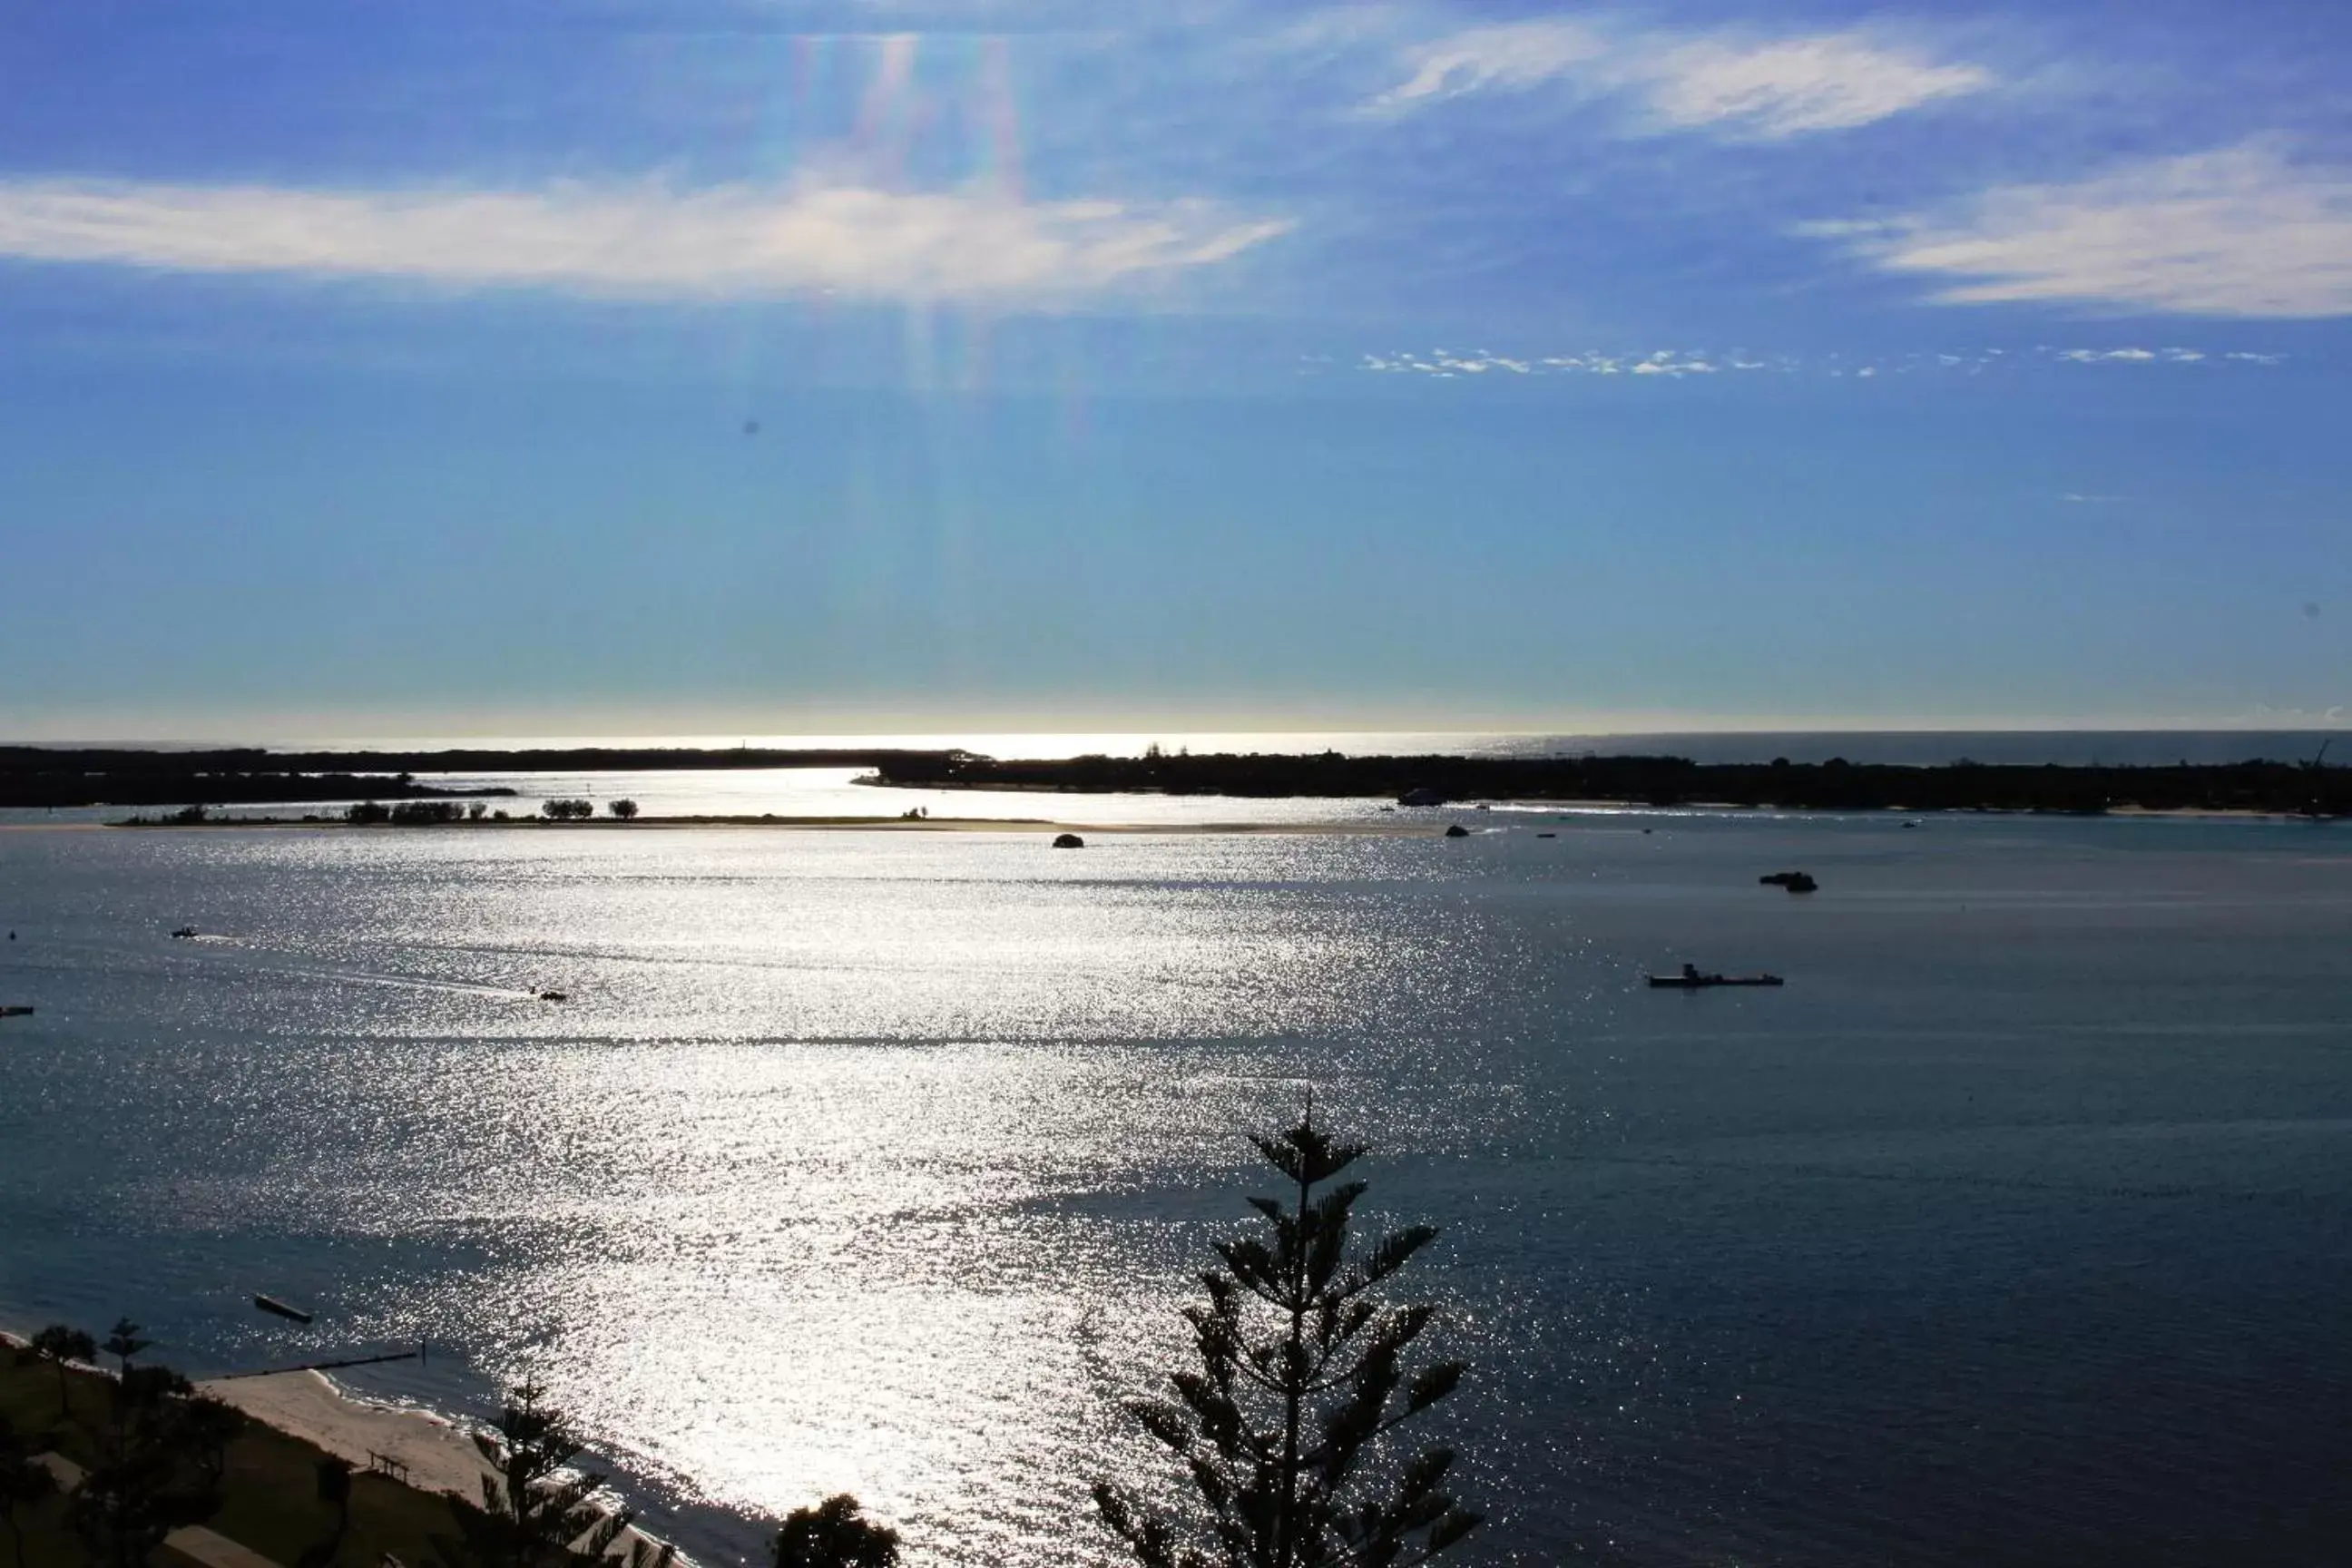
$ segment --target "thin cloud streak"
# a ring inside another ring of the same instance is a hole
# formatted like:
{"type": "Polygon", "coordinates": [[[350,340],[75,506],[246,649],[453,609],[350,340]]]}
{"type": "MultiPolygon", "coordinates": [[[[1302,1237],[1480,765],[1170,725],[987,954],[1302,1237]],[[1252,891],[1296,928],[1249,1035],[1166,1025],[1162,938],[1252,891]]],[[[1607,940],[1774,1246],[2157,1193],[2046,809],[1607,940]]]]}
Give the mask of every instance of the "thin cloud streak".
{"type": "Polygon", "coordinates": [[[1738,137],[1767,141],[1862,126],[1939,101],[1988,89],[1998,84],[1993,72],[1973,63],[1939,61],[1920,49],[1855,31],[1774,38],[1612,31],[1580,20],[1550,19],[1468,28],[1404,52],[1410,78],[1366,105],[1373,112],[1396,114],[1482,90],[1526,90],[1556,81],[1597,93],[1627,96],[1636,106],[1635,129],[1648,132],[1716,130],[1738,137]]]}
{"type": "Polygon", "coordinates": [[[1944,303],[2046,302],[2189,315],[2311,320],[2352,315],[2352,168],[2294,163],[2276,139],[2260,139],[2212,152],[2151,160],[2076,182],[1998,186],[1948,208],[1888,220],[1800,225],[1797,232],[1838,242],[1861,259],[1889,272],[1967,279],[1939,289],[1929,297],[1944,303]]]}
{"type": "Polygon", "coordinates": [[[2055,365],[2196,365],[2225,363],[2276,367],[2286,356],[2238,351],[2217,355],[2203,350],[2181,347],[2062,348],[2044,344],[2028,353],[1999,348],[1976,349],[1958,353],[1917,352],[1872,360],[1848,360],[1833,353],[1815,360],[1786,353],[1762,358],[1741,349],[1717,353],[1700,349],[1620,353],[1589,351],[1574,353],[1508,356],[1484,350],[1465,352],[1444,349],[1363,354],[1355,366],[1363,372],[1454,379],[1500,373],[1515,375],[1683,376],[1764,372],[1864,379],[1916,374],[1981,374],[1988,371],[2042,363],[2055,365]]]}
{"type": "Polygon", "coordinates": [[[1027,204],[975,193],[906,193],[845,185],[722,186],[681,192],[654,182],[618,186],[556,185],[535,191],[339,190],[54,181],[0,181],[0,258],[213,273],[274,273],[406,279],[458,289],[535,287],[589,296],[707,300],[822,295],[865,300],[1050,303],[1163,279],[1224,262],[1287,231],[1286,221],[1237,216],[1202,200],[1143,205],[1102,200],[1027,204]]]}

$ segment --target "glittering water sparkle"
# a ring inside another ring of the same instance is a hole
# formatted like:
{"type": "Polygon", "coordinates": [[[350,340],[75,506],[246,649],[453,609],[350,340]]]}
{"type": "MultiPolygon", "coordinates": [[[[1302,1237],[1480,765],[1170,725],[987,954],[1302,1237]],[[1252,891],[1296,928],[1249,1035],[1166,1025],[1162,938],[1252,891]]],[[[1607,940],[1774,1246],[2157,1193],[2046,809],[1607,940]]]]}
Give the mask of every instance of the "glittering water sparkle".
{"type": "Polygon", "coordinates": [[[755,1554],[756,1520],[843,1489],[904,1525],[921,1562],[1107,1562],[1083,1500],[1087,1479],[1142,1462],[1111,1410],[1176,1357],[1186,1279],[1253,1189],[1240,1134],[1292,1110],[1304,1089],[1381,1145],[1370,1173],[1381,1210],[1448,1226],[1423,1280],[1481,1371],[1458,1408],[1477,1500],[1496,1513],[1482,1560],[1540,1562],[1609,1542],[1642,1561],[2041,1562],[2120,1542],[2133,1562],[2318,1561],[2352,1452],[2338,1420],[2352,1369],[2334,1326],[2346,1290],[2352,838],[2335,831],[2233,824],[1808,821],[1492,812],[1472,839],[1118,835],[1059,854],[1033,834],[0,832],[0,989],[41,1005],[0,1038],[0,1310],[16,1319],[141,1317],[198,1372],[429,1339],[436,1362],[365,1379],[373,1392],[478,1410],[496,1380],[536,1369],[706,1558],[755,1554]],[[1685,959],[1789,973],[1780,994],[1651,995],[1638,973],[1685,959]],[[310,1330],[254,1318],[255,1289],[318,1306],[310,1330]],[[1797,901],[1753,881],[1785,863],[1813,868],[1824,892],[1797,901]]]}

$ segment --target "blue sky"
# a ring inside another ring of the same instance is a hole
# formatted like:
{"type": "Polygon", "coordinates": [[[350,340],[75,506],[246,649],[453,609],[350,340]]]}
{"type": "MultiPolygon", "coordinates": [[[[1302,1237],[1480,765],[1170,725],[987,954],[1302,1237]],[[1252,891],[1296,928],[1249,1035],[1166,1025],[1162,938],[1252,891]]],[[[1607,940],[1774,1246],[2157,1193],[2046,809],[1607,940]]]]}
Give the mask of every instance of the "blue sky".
{"type": "Polygon", "coordinates": [[[1055,0],[89,4],[0,17],[0,729],[16,736],[1041,729],[2337,723],[2352,711],[2352,471],[2340,426],[2352,347],[2352,6],[2077,1],[2027,6],[1058,4],[1055,0]]]}

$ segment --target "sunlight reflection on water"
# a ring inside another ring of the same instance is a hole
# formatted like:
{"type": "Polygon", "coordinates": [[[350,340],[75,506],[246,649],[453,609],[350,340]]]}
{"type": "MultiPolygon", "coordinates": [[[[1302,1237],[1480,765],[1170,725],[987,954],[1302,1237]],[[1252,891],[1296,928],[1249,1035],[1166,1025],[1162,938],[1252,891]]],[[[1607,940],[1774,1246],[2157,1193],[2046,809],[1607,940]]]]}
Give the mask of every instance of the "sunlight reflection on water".
{"type": "Polygon", "coordinates": [[[1449,1226],[1423,1279],[1479,1363],[1472,1480],[1502,1506],[1493,1558],[1542,1563],[1612,1538],[1717,1560],[1923,1561],[1904,1518],[1937,1506],[1883,1431],[1958,1400],[1964,1414],[1914,1442],[1927,1481],[1965,1468],[2028,1527],[2126,1529],[2162,1497],[2066,1447],[2052,1366],[2094,1376],[2126,1456],[2163,1454],[2162,1410],[2134,1404],[2131,1366],[2172,1365],[2170,1399],[2223,1411],[2255,1394],[2325,1463],[2293,1399],[2212,1354],[2234,1332],[2279,1365],[2311,1365],[2327,1339],[2303,1214],[2344,1195],[2341,1023],[2308,984],[2352,923],[2333,839],[2114,837],[2120,825],[1952,825],[1906,836],[1874,823],[1575,822],[1549,841],[1521,822],[1472,840],[1121,836],[1059,855],[1031,835],[787,833],[0,835],[19,943],[7,974],[44,1006],[10,1037],[13,1100],[0,1104],[0,1302],[101,1321],[130,1309],[199,1370],[431,1340],[436,1367],[358,1379],[367,1388],[478,1407],[489,1381],[535,1368],[629,1470],[687,1501],[688,1544],[719,1559],[757,1550],[746,1522],[845,1489],[905,1526],[925,1562],[1047,1563],[1103,1560],[1083,1486],[1136,1454],[1111,1411],[1176,1355],[1185,1281],[1253,1189],[1239,1134],[1293,1110],[1304,1089],[1381,1144],[1373,1198],[1449,1226]],[[1801,976],[1780,996],[1655,997],[1639,971],[1693,951],[1801,976]],[[1905,1500],[1843,1503],[1773,1458],[1784,1447],[1905,1500]],[[1759,897],[1753,868],[1799,860],[1824,874],[1813,903],[1759,897]],[[323,1309],[313,1330],[253,1321],[244,1298],[263,1286],[323,1309]],[[2167,1313],[2131,1314],[2120,1284],[2176,1292],[2167,1313]],[[2223,1282],[2210,1300],[2145,1258],[2223,1282]],[[184,920],[220,940],[164,939],[184,920]]]}

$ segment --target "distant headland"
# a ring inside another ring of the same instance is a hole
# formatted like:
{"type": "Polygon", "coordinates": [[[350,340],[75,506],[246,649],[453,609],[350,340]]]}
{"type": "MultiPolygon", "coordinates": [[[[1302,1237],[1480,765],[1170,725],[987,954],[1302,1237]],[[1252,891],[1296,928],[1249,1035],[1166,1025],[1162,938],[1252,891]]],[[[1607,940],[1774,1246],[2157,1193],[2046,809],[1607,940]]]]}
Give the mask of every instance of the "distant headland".
{"type": "Polygon", "coordinates": [[[181,751],[126,748],[62,748],[0,745],[0,807],[129,806],[511,797],[510,787],[459,787],[417,774],[582,773],[877,766],[933,755],[889,749],[825,750],[604,748],[408,752],[275,752],[254,747],[181,751]]]}
{"type": "MultiPolygon", "coordinates": [[[[516,796],[517,789],[485,777],[756,769],[863,768],[865,784],[916,789],[978,789],[1239,797],[1381,798],[1413,806],[1486,800],[1813,810],[2236,813],[2329,818],[2352,815],[2352,778],[2318,760],[2126,765],[1855,763],[1845,761],[1703,763],[1670,755],[1497,756],[1145,752],[1141,755],[1004,761],[959,750],[611,748],[279,752],[255,748],[196,751],[0,746],[0,807],[176,806],[182,821],[203,821],[201,807],[322,802],[415,803],[516,796]]],[[[484,814],[411,808],[397,821],[436,822],[484,814]]]]}
{"type": "Polygon", "coordinates": [[[2263,762],[2155,766],[1991,765],[1963,761],[1943,765],[1863,764],[1834,759],[1816,763],[1704,764],[1671,756],[1517,757],[1189,754],[1150,752],[1140,757],[1087,756],[1048,761],[1002,761],[960,753],[896,758],[877,764],[872,783],[908,788],[966,788],[1271,797],[1387,797],[1407,805],[1438,805],[1458,801],[1514,800],[1670,806],[1693,805],[1808,810],[2021,811],[2094,815],[2115,811],[2242,813],[2330,817],[2352,814],[2352,784],[2338,784],[2344,771],[2311,763],[2263,762]]]}

